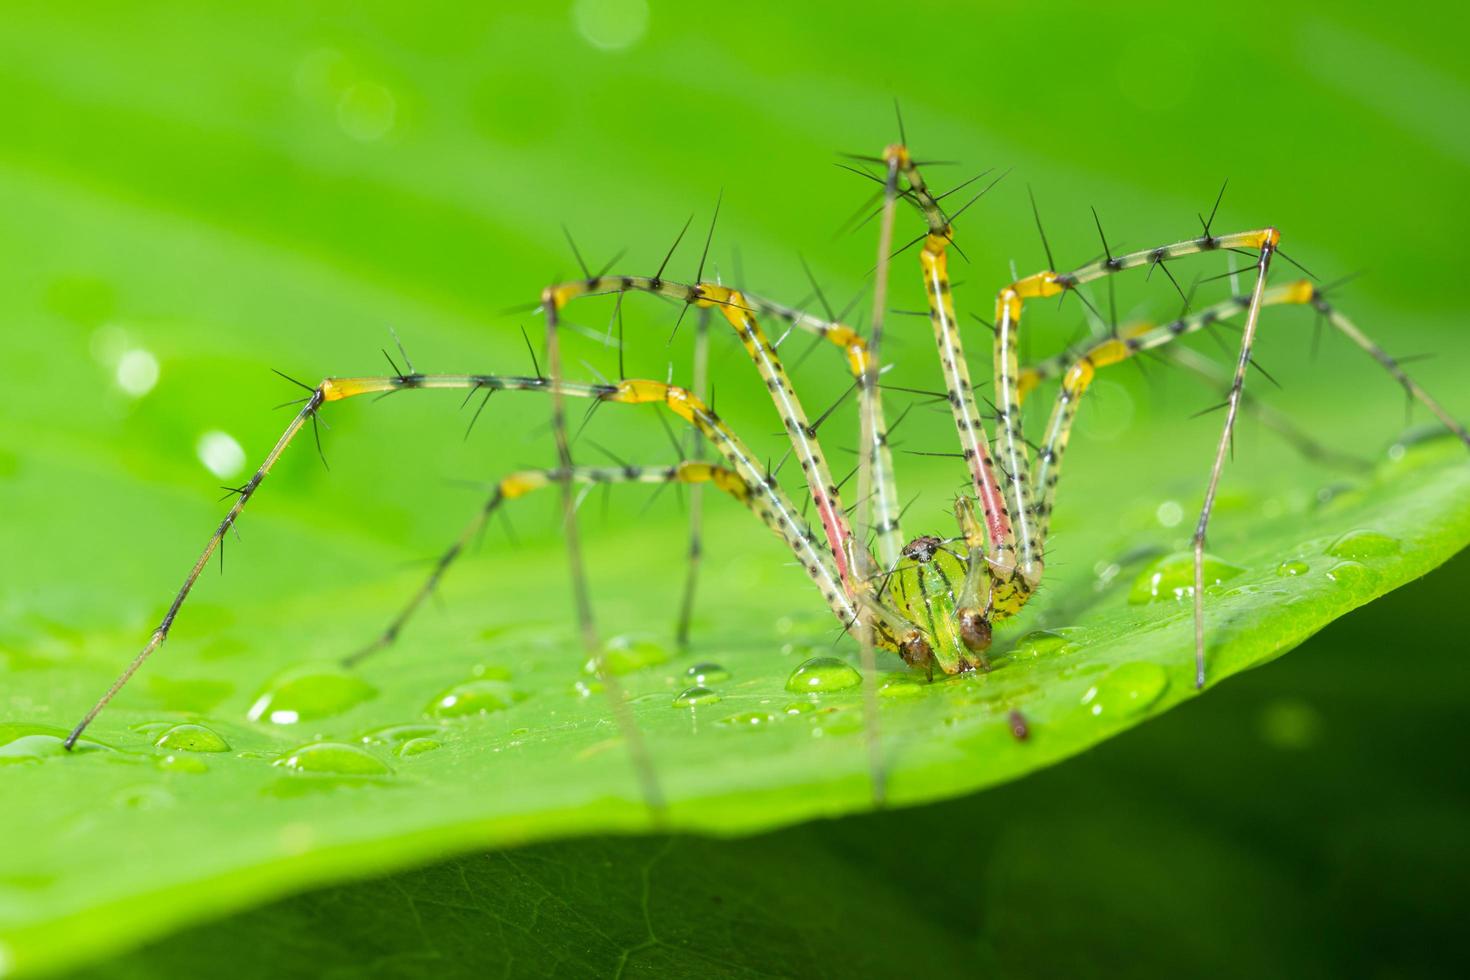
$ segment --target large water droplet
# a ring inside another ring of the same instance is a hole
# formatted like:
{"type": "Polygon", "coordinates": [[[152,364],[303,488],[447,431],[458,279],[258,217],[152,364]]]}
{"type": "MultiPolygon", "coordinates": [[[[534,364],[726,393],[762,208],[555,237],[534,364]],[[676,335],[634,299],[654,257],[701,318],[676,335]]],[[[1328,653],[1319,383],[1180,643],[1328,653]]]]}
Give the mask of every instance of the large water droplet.
{"type": "Polygon", "coordinates": [[[879,696],[897,698],[909,698],[922,695],[928,685],[918,676],[912,673],[904,671],[891,673],[884,676],[878,690],[879,696]]]}
{"type": "Polygon", "coordinates": [[[1382,557],[1398,553],[1401,548],[1401,542],[1396,539],[1372,530],[1358,529],[1346,533],[1333,542],[1327,549],[1327,554],[1337,558],[1358,559],[1382,557]]]}
{"type": "Polygon", "coordinates": [[[694,684],[702,686],[728,681],[732,675],[727,669],[717,663],[705,662],[689,667],[685,672],[685,676],[691,680],[694,684]]]}
{"type": "MultiPolygon", "coordinates": [[[[603,660],[606,670],[614,674],[622,675],[667,662],[670,655],[666,648],[648,639],[628,636],[618,636],[608,640],[603,649],[603,660]]],[[[597,671],[596,659],[592,658],[584,666],[584,673],[596,675],[597,671]]]]}
{"type": "Polygon", "coordinates": [[[1334,582],[1346,586],[1355,586],[1371,583],[1375,578],[1373,571],[1366,566],[1356,561],[1347,560],[1339,562],[1327,571],[1328,578],[1334,582]]]}
{"type": "Polygon", "coordinates": [[[210,728],[199,724],[187,723],[173,726],[159,736],[154,743],[156,747],[172,751],[199,752],[213,753],[230,751],[230,747],[226,740],[210,728]]]}
{"type": "Polygon", "coordinates": [[[1008,655],[1015,658],[1034,658],[1055,652],[1067,644],[1067,638],[1063,633],[1053,630],[1040,629],[1029,632],[1020,638],[1008,655]]]}
{"type": "Polygon", "coordinates": [[[374,755],[356,746],[344,743],[322,742],[303,746],[276,761],[274,765],[304,773],[320,773],[344,775],[386,775],[391,773],[391,769],[374,755]]]}
{"type": "MultiPolygon", "coordinates": [[[[1192,552],[1182,551],[1169,554],[1153,562],[1135,579],[1128,596],[1129,603],[1140,604],[1166,599],[1180,599],[1192,597],[1194,589],[1194,560],[1192,552]]],[[[1217,584],[1243,573],[1245,569],[1206,553],[1203,558],[1203,580],[1206,586],[1217,584]]]]}
{"type": "Polygon", "coordinates": [[[720,699],[720,695],[714,691],[704,686],[694,686],[688,688],[675,697],[672,703],[674,707],[685,708],[690,708],[717,703],[720,699]]]}
{"type": "Polygon", "coordinates": [[[486,714],[507,709],[525,697],[513,689],[507,681],[491,678],[481,678],[460,683],[442,693],[425,710],[430,716],[446,718],[454,718],[486,714]]]}
{"type": "Polygon", "coordinates": [[[396,754],[401,757],[412,757],[439,749],[442,745],[438,740],[426,737],[411,738],[396,749],[396,754]]]}
{"type": "Polygon", "coordinates": [[[1162,667],[1151,662],[1135,661],[1117,666],[1083,694],[1082,703],[1091,715],[1113,718],[1126,718],[1144,711],[1162,695],[1168,685],[1168,678],[1162,667]]]}
{"type": "Polygon", "coordinates": [[[793,671],[786,683],[786,689],[794,693],[823,693],[851,688],[861,684],[861,675],[856,669],[844,661],[831,657],[815,657],[804,662],[793,671]]]}
{"type": "Polygon", "coordinates": [[[45,726],[16,723],[0,723],[0,765],[12,763],[39,762],[47,759],[101,751],[110,752],[110,747],[85,739],[78,741],[70,753],[64,747],[65,730],[45,726]]]}
{"type": "Polygon", "coordinates": [[[377,690],[358,676],[335,664],[307,664],[286,671],[274,678],[253,704],[247,716],[251,721],[265,720],[282,725],[334,716],[376,695],[377,690]]]}
{"type": "Polygon", "coordinates": [[[1277,567],[1276,571],[1279,576],[1286,577],[1292,577],[1306,574],[1310,569],[1309,565],[1305,562],[1300,560],[1289,560],[1283,562],[1277,567]]]}
{"type": "Polygon", "coordinates": [[[423,724],[402,724],[378,728],[365,733],[359,738],[362,743],[395,746],[399,746],[413,739],[435,736],[440,730],[437,725],[423,724]]]}

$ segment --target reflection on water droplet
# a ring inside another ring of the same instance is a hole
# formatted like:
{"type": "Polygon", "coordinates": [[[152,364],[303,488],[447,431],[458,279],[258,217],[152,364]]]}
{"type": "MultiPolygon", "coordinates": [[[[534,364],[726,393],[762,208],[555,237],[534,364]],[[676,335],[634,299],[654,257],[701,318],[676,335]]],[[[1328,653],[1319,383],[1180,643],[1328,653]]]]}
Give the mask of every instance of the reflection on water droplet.
{"type": "Polygon", "coordinates": [[[391,769],[374,755],[356,746],[344,743],[322,742],[303,746],[277,760],[274,764],[300,773],[320,773],[344,775],[385,775],[391,773],[391,769]]]}
{"type": "Polygon", "coordinates": [[[733,727],[754,728],[760,728],[765,727],[775,720],[775,716],[769,713],[760,711],[750,711],[737,714],[720,720],[720,724],[733,727]]]}
{"type": "MultiPolygon", "coordinates": [[[[1164,556],[1152,563],[1135,579],[1128,596],[1128,601],[1134,605],[1167,599],[1184,599],[1194,595],[1194,560],[1192,552],[1182,551],[1164,556]]],[[[1243,573],[1245,569],[1205,553],[1203,560],[1203,580],[1206,586],[1215,585],[1243,573]]]]}
{"type": "Polygon", "coordinates": [[[1168,687],[1168,678],[1162,667],[1151,662],[1135,661],[1117,666],[1085,693],[1081,701],[1090,715],[1124,718],[1138,714],[1155,702],[1168,687]]]}
{"type": "Polygon", "coordinates": [[[192,755],[176,754],[171,754],[158,759],[156,765],[161,770],[191,773],[203,773],[208,771],[208,765],[200,759],[192,755]]]}
{"type": "Polygon", "coordinates": [[[1340,561],[1327,571],[1328,578],[1336,583],[1347,586],[1353,586],[1371,583],[1376,577],[1372,570],[1357,561],[1340,561]]]}
{"type": "Polygon", "coordinates": [[[216,477],[222,479],[229,479],[239,474],[247,462],[244,450],[238,442],[227,433],[217,430],[212,430],[202,434],[196,444],[196,454],[201,463],[216,477]]]}
{"type": "Polygon", "coordinates": [[[460,683],[441,694],[425,710],[431,716],[446,718],[455,718],[486,714],[507,709],[525,697],[513,689],[507,681],[490,678],[481,678],[460,683]]]}
{"type": "Polygon", "coordinates": [[[438,740],[425,737],[419,737],[410,739],[397,748],[396,754],[401,757],[410,757],[419,755],[439,749],[442,745],[438,740]]]}
{"type": "Polygon", "coordinates": [[[704,686],[694,686],[688,688],[673,699],[672,706],[680,708],[693,708],[699,706],[717,703],[720,699],[720,695],[714,691],[704,686]]]}
{"type": "Polygon", "coordinates": [[[1276,570],[1278,575],[1284,577],[1290,577],[1304,575],[1310,570],[1309,566],[1306,562],[1299,560],[1289,560],[1281,563],[1276,570]]]}
{"type": "MultiPolygon", "coordinates": [[[[608,640],[603,649],[604,667],[611,673],[620,675],[668,662],[669,652],[662,646],[648,639],[619,635],[608,640]]],[[[584,673],[594,676],[597,672],[597,664],[595,658],[588,660],[584,666],[584,673]]]]}
{"type": "Polygon", "coordinates": [[[689,667],[684,674],[697,685],[706,686],[710,684],[728,681],[731,676],[730,672],[721,665],[709,662],[705,662],[689,667]]]}
{"type": "Polygon", "coordinates": [[[1329,546],[1326,553],[1334,557],[1356,559],[1380,557],[1395,554],[1401,550],[1401,543],[1396,539],[1372,530],[1358,529],[1345,533],[1329,546]]]}
{"type": "Polygon", "coordinates": [[[186,723],[173,726],[159,736],[154,743],[156,747],[172,751],[199,752],[213,753],[230,751],[230,747],[224,738],[211,729],[199,724],[186,723]]]}
{"type": "Polygon", "coordinates": [[[796,693],[822,693],[852,688],[861,684],[861,676],[857,670],[844,661],[833,657],[814,657],[799,665],[789,677],[785,685],[787,690],[796,693]]]}
{"type": "Polygon", "coordinates": [[[275,724],[284,725],[336,715],[376,695],[376,689],[356,675],[335,664],[307,664],[286,671],[274,678],[253,704],[246,716],[252,721],[267,720],[275,724]]]}
{"type": "Polygon", "coordinates": [[[1322,724],[1321,714],[1311,705],[1299,699],[1284,698],[1271,701],[1263,710],[1259,720],[1259,733],[1266,743],[1280,749],[1299,750],[1310,748],[1320,740],[1322,724]]]}
{"type": "Polygon", "coordinates": [[[360,738],[361,743],[397,746],[417,738],[426,738],[437,734],[440,730],[438,726],[427,724],[402,724],[378,728],[365,733],[360,738]]]}
{"type": "Polygon", "coordinates": [[[908,698],[922,695],[927,685],[919,676],[906,671],[886,674],[879,687],[878,695],[886,697],[908,698]]]}

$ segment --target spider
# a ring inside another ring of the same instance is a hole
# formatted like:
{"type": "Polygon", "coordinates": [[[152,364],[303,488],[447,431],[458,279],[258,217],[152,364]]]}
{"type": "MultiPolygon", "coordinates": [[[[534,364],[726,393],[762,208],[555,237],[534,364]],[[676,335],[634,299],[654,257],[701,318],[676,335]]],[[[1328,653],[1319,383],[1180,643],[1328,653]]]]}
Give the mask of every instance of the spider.
{"type": "MultiPolygon", "coordinates": [[[[1310,278],[1268,288],[1267,277],[1281,237],[1272,227],[1217,235],[1203,216],[1200,236],[1148,249],[1102,257],[1066,272],[1044,271],[1017,279],[997,292],[993,328],[994,435],[979,409],[946,266],[955,237],[954,223],[989,187],[949,215],[902,141],[864,160],[883,169],[863,173],[882,185],[872,323],[866,337],[835,318],[825,319],[702,276],[710,238],[693,284],[663,278],[673,248],[654,276],[591,274],[544,288],[539,307],[545,316],[548,371],[528,376],[417,373],[411,365],[384,376],[328,377],[307,390],[300,409],[221,520],[147,644],[66,738],[68,748],[165,639],[197,578],[283,452],[327,404],[362,395],[433,389],[464,390],[467,399],[508,389],[549,394],[558,466],[504,476],[410,600],[373,643],[347,659],[348,664],[390,644],[491,515],[507,502],[544,488],[559,487],[578,625],[634,759],[647,803],[660,807],[658,786],[613,674],[605,668],[582,565],[573,485],[628,483],[710,485],[741,503],[783,541],[845,631],[860,640],[876,797],[881,778],[872,683],[875,648],[892,651],[914,669],[951,674],[986,668],[994,623],[1016,615],[1037,592],[1045,573],[1045,551],[1061,467],[1079,404],[1098,371],[1234,317],[1244,317],[1240,344],[1228,390],[1224,421],[1193,535],[1195,685],[1206,682],[1203,561],[1207,529],[1238,411],[1261,312],[1268,305],[1305,304],[1379,363],[1413,397],[1470,447],[1470,434],[1330,302],[1310,278]],[[954,504],[955,534],[904,537],[879,377],[890,259],[916,244],[948,404],[970,484],[954,504]],[[1019,364],[1018,337],[1025,305],[1131,270],[1165,270],[1167,263],[1213,252],[1249,255],[1256,275],[1251,291],[1159,325],[1127,327],[1026,367],[1019,364]],[[640,378],[598,383],[567,381],[562,369],[558,324],[568,303],[597,294],[629,295],[649,293],[701,311],[694,386],[640,378]],[[802,473],[815,517],[811,523],[766,466],[703,398],[707,342],[703,324],[715,312],[727,320],[766,386],[802,473]],[[855,509],[851,520],[809,417],[765,328],[770,321],[817,336],[842,353],[857,393],[860,428],[855,509]],[[694,429],[719,459],[689,458],[667,466],[590,466],[573,463],[564,406],[567,399],[663,406],[694,429]],[[1022,405],[1040,382],[1059,380],[1059,391],[1035,452],[1023,435],[1022,405]],[[925,230],[904,248],[892,248],[898,202],[910,204],[924,219],[925,230]]],[[[699,559],[697,507],[679,637],[685,640],[699,559]]]]}

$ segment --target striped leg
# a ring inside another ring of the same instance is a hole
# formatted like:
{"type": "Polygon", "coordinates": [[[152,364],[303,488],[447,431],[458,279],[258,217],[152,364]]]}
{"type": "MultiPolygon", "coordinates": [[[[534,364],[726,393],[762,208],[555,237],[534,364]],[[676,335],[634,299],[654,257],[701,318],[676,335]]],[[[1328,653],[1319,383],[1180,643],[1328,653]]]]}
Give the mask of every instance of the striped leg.
{"type": "Polygon", "coordinates": [[[734,329],[766,385],[805,476],[809,490],[845,591],[852,596],[860,590],[850,569],[851,533],[837,488],[808,419],[776,351],[765,334],[752,308],[739,291],[717,284],[702,283],[692,287],[668,282],[656,277],[597,277],[547,288],[542,301],[547,311],[562,309],[571,299],[596,293],[638,291],[671,297],[702,307],[716,306],[734,329]]]}
{"type": "Polygon", "coordinates": [[[697,428],[746,485],[767,487],[759,496],[762,519],[778,529],[844,628],[855,620],[855,606],[846,594],[833,561],[789,499],[767,477],[751,452],[712,410],[682,388],[657,381],[629,380],[614,384],[554,383],[548,378],[487,375],[409,375],[325,378],[309,395],[251,479],[240,488],[235,501],[206,544],[150,640],[66,738],[67,748],[72,747],[85,729],[151,655],[166,641],[178,614],[200,574],[276,462],[308,422],[313,424],[323,404],[369,394],[386,394],[409,390],[459,390],[471,393],[507,390],[557,392],[564,396],[632,404],[660,403],[697,428]]]}
{"type": "Polygon", "coordinates": [[[494,512],[505,503],[546,487],[572,484],[605,485],[624,483],[664,484],[681,483],[697,488],[708,482],[747,506],[779,535],[782,531],[762,505],[762,497],[770,494],[769,488],[750,486],[731,469],[703,462],[688,461],[672,466],[573,467],[530,470],[512,473],[495,484],[485,503],[446,551],[439,557],[427,579],[385,629],[373,642],[343,661],[350,666],[394,642],[409,619],[435,590],[449,567],[479,534],[494,512]]]}

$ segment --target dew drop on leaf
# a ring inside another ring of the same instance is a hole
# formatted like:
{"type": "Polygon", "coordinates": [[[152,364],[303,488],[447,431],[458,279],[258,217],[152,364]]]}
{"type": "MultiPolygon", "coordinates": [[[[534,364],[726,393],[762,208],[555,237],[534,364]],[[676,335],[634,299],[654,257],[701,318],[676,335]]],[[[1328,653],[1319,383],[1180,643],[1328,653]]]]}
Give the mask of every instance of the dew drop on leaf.
{"type": "Polygon", "coordinates": [[[1082,697],[1082,704],[1090,715],[1114,718],[1126,718],[1142,712],[1161,696],[1168,685],[1168,678],[1162,667],[1152,662],[1134,661],[1117,666],[1090,688],[1082,697]]]}
{"type": "Polygon", "coordinates": [[[690,708],[717,703],[720,699],[720,695],[707,687],[701,686],[694,686],[686,689],[673,699],[672,706],[680,708],[690,708]]]}
{"type": "Polygon", "coordinates": [[[231,747],[223,737],[208,727],[193,723],[186,723],[172,726],[158,737],[154,743],[156,747],[175,752],[179,751],[213,753],[229,751],[231,747]]]}
{"type": "Polygon", "coordinates": [[[1278,575],[1284,577],[1292,577],[1306,574],[1310,569],[1306,562],[1299,560],[1290,560],[1281,563],[1276,570],[1278,575]]]}
{"type": "Polygon", "coordinates": [[[1375,577],[1373,572],[1366,566],[1356,561],[1347,560],[1336,563],[1327,573],[1329,579],[1340,585],[1349,586],[1354,586],[1371,582],[1375,577]]]}
{"type": "MultiPolygon", "coordinates": [[[[1128,601],[1133,604],[1141,604],[1168,599],[1181,599],[1192,597],[1194,589],[1194,560],[1192,552],[1180,551],[1161,557],[1143,570],[1135,580],[1128,595],[1128,601]]],[[[1208,554],[1203,558],[1203,579],[1206,585],[1218,584],[1243,573],[1245,569],[1208,554]]]]}
{"type": "Polygon", "coordinates": [[[1356,559],[1381,557],[1395,554],[1402,548],[1399,540],[1372,530],[1358,529],[1346,533],[1333,542],[1327,549],[1327,554],[1337,558],[1356,559]]]}
{"type": "Polygon", "coordinates": [[[804,662],[793,671],[786,683],[786,689],[794,693],[820,693],[848,689],[861,684],[861,676],[857,670],[844,661],[831,657],[814,657],[804,662]]]}
{"type": "Polygon", "coordinates": [[[356,675],[335,664],[310,664],[291,669],[277,676],[256,699],[246,716],[252,721],[265,720],[275,724],[283,725],[328,717],[339,714],[376,695],[376,689],[356,675]]]}
{"type": "Polygon", "coordinates": [[[481,678],[460,683],[450,688],[434,699],[426,709],[428,715],[444,718],[454,718],[486,714],[507,709],[522,698],[507,681],[491,678],[481,678]]]}
{"type": "Polygon", "coordinates": [[[438,740],[426,737],[416,737],[406,741],[396,749],[396,754],[401,757],[410,757],[419,755],[439,749],[442,745],[438,740]]]}
{"type": "Polygon", "coordinates": [[[344,775],[385,775],[391,773],[391,769],[374,755],[356,746],[344,743],[322,742],[304,746],[277,760],[274,765],[304,773],[322,773],[344,775]]]}
{"type": "Polygon", "coordinates": [[[705,662],[690,666],[685,672],[685,676],[692,680],[695,684],[703,686],[730,680],[731,674],[727,669],[717,663],[705,662]]]}

